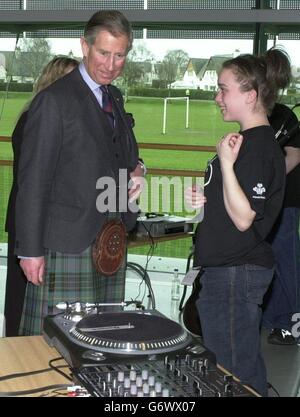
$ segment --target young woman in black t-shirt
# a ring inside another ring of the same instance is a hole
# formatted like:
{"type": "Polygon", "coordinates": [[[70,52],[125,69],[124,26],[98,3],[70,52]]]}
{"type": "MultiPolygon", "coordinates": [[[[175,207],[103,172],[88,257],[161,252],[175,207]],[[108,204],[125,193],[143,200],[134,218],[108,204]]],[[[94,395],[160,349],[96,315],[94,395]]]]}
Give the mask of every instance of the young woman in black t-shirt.
{"type": "Polygon", "coordinates": [[[194,265],[203,267],[203,273],[201,277],[201,289],[197,303],[205,346],[216,353],[217,361],[245,383],[253,387],[262,395],[267,396],[267,383],[265,366],[260,351],[260,335],[261,307],[263,297],[272,279],[274,268],[274,259],[271,248],[266,239],[282,206],[285,182],[285,167],[284,158],[274,136],[274,131],[269,125],[268,114],[271,110],[277,97],[278,88],[287,83],[289,60],[286,54],[276,49],[271,49],[264,56],[242,55],[224,63],[218,79],[219,91],[216,97],[216,103],[220,107],[224,121],[237,121],[240,126],[240,132],[226,134],[217,145],[217,156],[209,163],[205,179],[205,197],[189,188],[186,193],[187,201],[197,209],[205,203],[205,214],[203,222],[198,226],[196,233],[194,265]]]}

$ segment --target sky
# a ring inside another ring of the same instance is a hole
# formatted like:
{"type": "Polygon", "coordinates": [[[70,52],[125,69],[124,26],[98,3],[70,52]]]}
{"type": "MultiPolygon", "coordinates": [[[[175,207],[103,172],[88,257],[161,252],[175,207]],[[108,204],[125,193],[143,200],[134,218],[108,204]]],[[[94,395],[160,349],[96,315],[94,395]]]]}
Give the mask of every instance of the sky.
{"type": "MultiPolygon", "coordinates": [[[[232,40],[212,39],[214,40],[200,39],[147,39],[145,40],[136,40],[135,43],[145,45],[152,53],[156,60],[162,60],[167,51],[174,49],[181,49],[187,52],[191,58],[208,58],[213,55],[231,54],[237,50],[241,53],[252,53],[252,40],[232,40]]],[[[78,57],[82,57],[79,39],[51,39],[50,43],[54,54],[68,54],[72,50],[73,54],[78,57]]],[[[300,41],[280,41],[280,45],[283,45],[291,58],[292,65],[300,68],[300,56],[299,51],[300,41]]],[[[0,50],[13,50],[15,45],[15,40],[11,39],[0,39],[0,50]]],[[[272,46],[271,42],[268,43],[268,48],[272,46]]]]}
{"type": "MultiPolygon", "coordinates": [[[[241,53],[252,53],[252,40],[237,40],[229,39],[227,40],[217,39],[210,40],[204,39],[147,39],[145,40],[136,40],[135,43],[145,45],[153,54],[156,60],[162,60],[167,51],[174,49],[181,49],[187,52],[190,58],[208,58],[213,55],[231,54],[237,50],[241,53]]],[[[79,40],[75,39],[66,41],[64,45],[64,40],[52,40],[51,44],[56,54],[67,54],[71,48],[75,56],[81,56],[81,52],[79,40]]],[[[292,64],[300,68],[300,55],[299,53],[300,41],[281,41],[277,43],[284,46],[291,59],[292,64]]],[[[268,44],[268,48],[272,47],[273,43],[269,42],[268,44]]]]}

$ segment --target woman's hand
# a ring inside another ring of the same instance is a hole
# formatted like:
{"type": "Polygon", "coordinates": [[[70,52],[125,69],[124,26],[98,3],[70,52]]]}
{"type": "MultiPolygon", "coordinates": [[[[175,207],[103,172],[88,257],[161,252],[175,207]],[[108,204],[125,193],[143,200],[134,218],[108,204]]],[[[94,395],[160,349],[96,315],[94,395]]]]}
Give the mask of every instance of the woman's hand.
{"type": "Polygon", "coordinates": [[[243,138],[243,136],[238,133],[227,133],[229,134],[225,135],[217,145],[217,152],[221,165],[225,163],[227,163],[233,165],[237,158],[239,153],[240,148],[242,144],[243,138]]]}
{"type": "Polygon", "coordinates": [[[199,186],[194,185],[191,187],[186,188],[185,193],[184,191],[185,200],[188,205],[194,209],[197,209],[203,207],[207,200],[205,196],[204,195],[203,189],[199,186]]]}

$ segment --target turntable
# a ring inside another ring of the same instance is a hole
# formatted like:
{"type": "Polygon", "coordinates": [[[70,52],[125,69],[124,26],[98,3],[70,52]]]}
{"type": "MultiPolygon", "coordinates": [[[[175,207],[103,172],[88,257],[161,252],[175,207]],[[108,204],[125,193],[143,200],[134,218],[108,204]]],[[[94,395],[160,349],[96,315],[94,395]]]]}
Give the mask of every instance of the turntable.
{"type": "Polygon", "coordinates": [[[195,343],[194,338],[179,324],[167,318],[155,310],[135,310],[112,312],[100,312],[96,304],[92,305],[76,303],[63,312],[53,316],[47,316],[44,321],[44,336],[48,344],[55,347],[64,357],[71,366],[79,366],[90,363],[99,362],[103,363],[113,360],[115,356],[120,360],[122,356],[149,356],[153,357],[162,354],[166,354],[180,350],[192,350],[198,354],[205,350],[201,345],[195,343]]]}

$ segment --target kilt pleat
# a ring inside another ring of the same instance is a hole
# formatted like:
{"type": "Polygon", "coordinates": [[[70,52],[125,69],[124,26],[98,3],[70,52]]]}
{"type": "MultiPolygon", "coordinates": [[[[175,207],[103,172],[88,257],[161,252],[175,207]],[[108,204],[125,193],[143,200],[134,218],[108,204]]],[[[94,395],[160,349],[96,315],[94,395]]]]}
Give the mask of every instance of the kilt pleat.
{"type": "MultiPolygon", "coordinates": [[[[74,255],[61,253],[48,250],[45,255],[46,265],[46,270],[43,284],[37,286],[29,282],[27,283],[22,316],[19,331],[19,335],[25,336],[30,335],[38,335],[42,334],[43,324],[43,320],[45,316],[58,313],[59,311],[56,306],[60,302],[73,302],[92,303],[96,302],[117,303],[124,301],[125,289],[126,260],[127,256],[125,256],[122,264],[117,273],[111,276],[101,275],[95,270],[92,259],[92,247],[88,247],[83,253],[74,255]]],[[[107,307],[102,310],[115,310],[119,308],[107,307]]]]}

